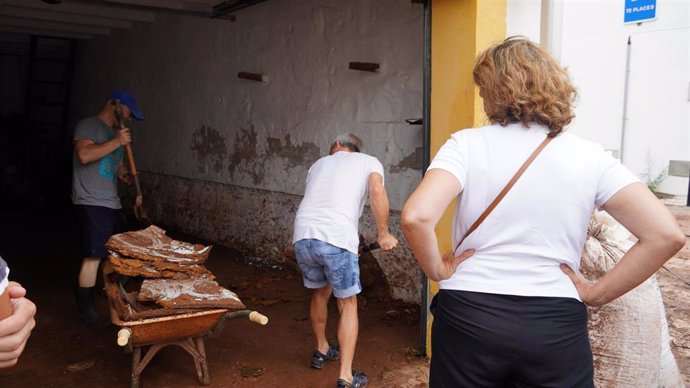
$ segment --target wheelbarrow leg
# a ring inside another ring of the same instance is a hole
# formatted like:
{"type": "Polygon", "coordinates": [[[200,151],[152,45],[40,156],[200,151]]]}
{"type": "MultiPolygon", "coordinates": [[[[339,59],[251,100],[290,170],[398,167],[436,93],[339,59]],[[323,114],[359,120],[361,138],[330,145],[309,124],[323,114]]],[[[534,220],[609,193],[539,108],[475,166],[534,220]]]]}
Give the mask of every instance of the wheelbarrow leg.
{"type": "Polygon", "coordinates": [[[208,365],[205,351],[204,340],[202,336],[195,338],[197,349],[202,358],[201,362],[199,362],[200,366],[197,370],[198,374],[200,368],[201,374],[199,377],[200,382],[204,385],[210,384],[210,378],[208,370],[208,365]]]}
{"type": "Polygon", "coordinates": [[[131,377],[130,388],[139,388],[139,377],[141,370],[137,369],[141,358],[141,348],[137,346],[133,349],[131,377]]]}
{"type": "Polygon", "coordinates": [[[142,359],[141,355],[142,351],[142,347],[138,346],[134,347],[133,355],[132,370],[132,375],[131,388],[139,388],[140,376],[143,371],[148,364],[158,352],[160,350],[166,346],[170,343],[165,343],[163,344],[157,344],[151,345],[145,353],[143,359],[142,359]]]}
{"type": "Polygon", "coordinates": [[[203,337],[189,338],[189,337],[184,340],[175,343],[180,346],[188,352],[193,357],[198,379],[202,385],[206,385],[210,384],[210,378],[203,340],[203,337]]]}

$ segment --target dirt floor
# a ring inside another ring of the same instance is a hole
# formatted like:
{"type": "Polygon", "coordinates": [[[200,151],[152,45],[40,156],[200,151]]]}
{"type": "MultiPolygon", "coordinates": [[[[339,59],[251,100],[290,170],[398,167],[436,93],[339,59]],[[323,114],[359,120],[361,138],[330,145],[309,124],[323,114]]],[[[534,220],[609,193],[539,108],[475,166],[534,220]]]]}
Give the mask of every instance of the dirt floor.
{"type": "Polygon", "coordinates": [[[657,277],[661,289],[667,316],[671,338],[671,347],[686,385],[690,387],[690,207],[685,206],[685,198],[681,201],[669,201],[668,207],[675,216],[688,241],[683,249],[673,258],[666,263],[657,273],[657,277]]]}
{"type": "MultiPolygon", "coordinates": [[[[5,212],[0,233],[0,254],[11,264],[12,278],[26,285],[30,298],[38,305],[37,326],[18,365],[10,369],[0,370],[0,387],[74,387],[78,388],[123,387],[129,386],[132,356],[116,345],[117,327],[98,329],[86,327],[77,320],[71,289],[78,269],[77,239],[71,213],[67,210],[58,212],[5,212]]],[[[207,265],[222,284],[235,291],[247,306],[268,316],[270,320],[268,326],[260,326],[243,319],[230,320],[220,336],[205,340],[212,387],[333,387],[337,376],[337,364],[331,364],[319,372],[308,367],[314,345],[308,315],[309,293],[302,287],[299,275],[291,268],[272,267],[225,247],[215,247],[207,265]],[[258,370],[263,373],[256,377],[242,377],[258,370]]],[[[370,378],[372,387],[426,387],[429,363],[419,355],[419,307],[385,300],[380,293],[369,290],[360,300],[360,334],[354,366],[365,371],[370,378]]],[[[668,316],[673,350],[686,383],[690,383],[690,247],[686,247],[658,273],[668,316]]],[[[199,387],[191,357],[179,347],[167,347],[155,356],[141,375],[142,387],[199,387]]],[[[690,235],[690,207],[669,206],[684,228],[686,235],[690,235]]],[[[330,333],[335,333],[336,307],[332,302],[329,317],[330,333]]],[[[107,302],[103,293],[98,299],[99,308],[104,314],[107,310],[107,302]]]]}
{"type": "MultiPolygon", "coordinates": [[[[66,387],[85,388],[129,386],[132,356],[116,344],[117,326],[99,329],[88,327],[79,322],[72,295],[72,288],[78,268],[79,255],[70,213],[50,216],[45,214],[16,214],[3,217],[4,226],[0,232],[0,254],[10,263],[12,279],[21,282],[29,291],[29,297],[38,305],[37,324],[18,366],[0,371],[0,387],[66,387]]],[[[270,387],[289,386],[312,387],[334,387],[339,368],[335,362],[318,371],[308,368],[314,346],[308,314],[310,293],[302,287],[300,276],[291,268],[272,267],[227,248],[218,246],[214,250],[206,265],[216,276],[219,283],[236,292],[249,309],[256,310],[269,317],[268,325],[262,326],[249,322],[246,318],[230,320],[218,337],[205,339],[212,387],[270,387]],[[243,373],[256,373],[259,368],[263,373],[257,377],[243,377],[243,373]]],[[[385,300],[380,290],[366,290],[360,300],[360,334],[354,367],[367,373],[374,387],[417,387],[426,381],[428,363],[419,353],[419,307],[385,300]]],[[[199,387],[191,357],[181,347],[171,346],[160,351],[141,374],[142,387],[199,387]]],[[[338,314],[336,305],[332,301],[329,316],[329,331],[334,337],[338,314]]],[[[97,299],[99,310],[107,314],[107,300],[103,292],[97,299]]]]}

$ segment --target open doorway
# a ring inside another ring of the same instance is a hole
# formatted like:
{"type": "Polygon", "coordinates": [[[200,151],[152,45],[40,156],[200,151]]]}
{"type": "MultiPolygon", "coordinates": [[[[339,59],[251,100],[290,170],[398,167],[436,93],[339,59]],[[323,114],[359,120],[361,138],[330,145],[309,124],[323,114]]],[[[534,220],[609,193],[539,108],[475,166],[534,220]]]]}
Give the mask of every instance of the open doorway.
{"type": "MultiPolygon", "coordinates": [[[[422,127],[405,121],[423,117],[423,5],[408,1],[275,1],[264,1],[236,13],[235,19],[211,19],[172,12],[156,12],[154,21],[133,22],[128,28],[77,42],[69,123],[65,139],[71,144],[71,128],[78,119],[95,113],[110,89],[124,87],[133,91],[147,120],[134,128],[134,146],[144,191],[144,205],[154,221],[182,240],[219,245],[208,267],[246,302],[269,316],[271,332],[244,325],[225,329],[222,338],[208,342],[211,381],[219,386],[271,386],[294,378],[317,387],[333,378],[312,373],[307,367],[311,349],[306,294],[289,258],[291,222],[300,199],[308,166],[327,151],[327,145],[335,134],[349,131],[363,133],[366,151],[380,158],[386,169],[386,184],[391,195],[391,225],[399,235],[399,212],[405,199],[421,178],[424,148],[422,127]],[[241,369],[254,366],[265,368],[263,376],[253,378],[241,377],[241,369]],[[379,64],[378,72],[351,68],[351,63],[379,64]],[[237,77],[240,72],[266,75],[266,82],[237,77]]],[[[115,328],[88,331],[76,321],[71,290],[79,259],[75,222],[68,205],[65,212],[41,211],[29,197],[20,195],[28,207],[16,207],[16,218],[5,218],[0,252],[10,263],[13,278],[25,283],[38,302],[39,324],[17,369],[0,373],[12,386],[31,386],[38,378],[51,384],[80,387],[106,381],[121,387],[129,378],[130,356],[114,345],[115,328]]],[[[357,361],[381,385],[401,386],[394,377],[424,382],[425,361],[419,353],[419,273],[411,253],[403,248],[393,254],[371,254],[393,290],[390,299],[366,295],[362,305],[362,330],[357,361]],[[399,371],[404,365],[421,370],[409,375],[399,371]]],[[[161,353],[141,377],[147,384],[166,386],[194,385],[193,367],[185,354],[171,350],[161,353]]],[[[69,187],[55,184],[39,193],[69,199],[69,187]]],[[[365,209],[361,230],[368,241],[373,234],[371,212],[365,209]]],[[[124,195],[123,204],[131,206],[132,198],[124,195]]]]}

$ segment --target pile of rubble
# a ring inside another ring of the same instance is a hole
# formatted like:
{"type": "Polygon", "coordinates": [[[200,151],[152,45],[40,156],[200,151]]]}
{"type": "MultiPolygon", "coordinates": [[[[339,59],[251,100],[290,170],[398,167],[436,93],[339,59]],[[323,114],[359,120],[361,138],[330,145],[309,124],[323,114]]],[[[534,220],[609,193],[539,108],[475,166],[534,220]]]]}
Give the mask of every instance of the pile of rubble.
{"type": "Polygon", "coordinates": [[[212,247],[175,240],[167,236],[164,230],[156,226],[151,226],[146,229],[118,234],[111,237],[106,244],[109,252],[109,260],[104,270],[106,290],[110,299],[120,318],[124,320],[130,320],[186,313],[213,308],[241,309],[245,307],[236,294],[218,285],[214,276],[203,264],[207,260],[212,247]]]}

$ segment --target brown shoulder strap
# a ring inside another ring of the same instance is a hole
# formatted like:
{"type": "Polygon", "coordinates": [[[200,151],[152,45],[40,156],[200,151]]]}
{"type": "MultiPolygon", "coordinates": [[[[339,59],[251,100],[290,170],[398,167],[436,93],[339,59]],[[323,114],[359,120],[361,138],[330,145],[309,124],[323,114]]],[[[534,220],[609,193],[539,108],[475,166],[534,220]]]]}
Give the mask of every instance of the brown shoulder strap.
{"type": "Polygon", "coordinates": [[[460,241],[455,247],[454,252],[458,249],[467,236],[477,229],[484,220],[494,209],[503,198],[510,190],[525,171],[538,155],[553,138],[548,135],[523,164],[503,189],[487,208],[471,226],[460,241]]]}

